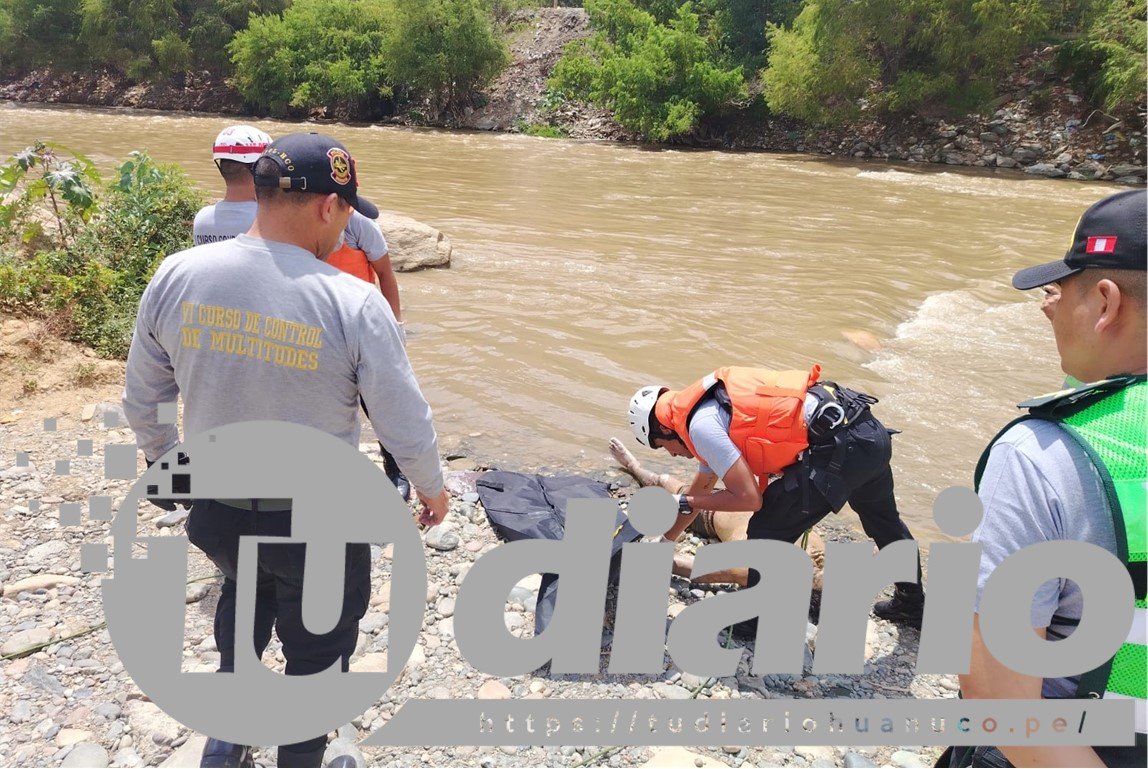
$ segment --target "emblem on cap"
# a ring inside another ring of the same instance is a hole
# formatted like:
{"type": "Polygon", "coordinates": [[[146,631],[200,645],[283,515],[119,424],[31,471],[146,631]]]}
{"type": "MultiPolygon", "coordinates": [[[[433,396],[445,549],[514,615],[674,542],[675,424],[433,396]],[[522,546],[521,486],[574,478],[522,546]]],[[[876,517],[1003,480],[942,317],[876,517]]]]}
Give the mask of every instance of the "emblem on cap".
{"type": "Polygon", "coordinates": [[[331,177],[338,185],[346,185],[350,183],[351,179],[351,167],[350,156],[343,150],[334,146],[326,152],[329,160],[331,171],[331,177]]]}

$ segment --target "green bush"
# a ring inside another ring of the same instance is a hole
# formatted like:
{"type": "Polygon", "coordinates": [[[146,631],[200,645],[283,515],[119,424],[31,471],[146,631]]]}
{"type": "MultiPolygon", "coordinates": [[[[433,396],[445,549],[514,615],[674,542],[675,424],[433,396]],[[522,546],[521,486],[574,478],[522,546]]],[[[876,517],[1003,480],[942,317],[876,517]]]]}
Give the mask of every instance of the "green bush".
{"type": "Polygon", "coordinates": [[[191,223],[205,198],[181,170],[174,166],[157,166],[145,153],[135,152],[119,168],[111,183],[86,186],[94,171],[84,158],[62,159],[60,150],[39,144],[10,160],[0,171],[0,179],[10,180],[19,175],[9,169],[23,169],[23,177],[16,181],[0,215],[11,219],[0,233],[0,306],[7,310],[66,319],[65,335],[109,357],[123,357],[127,353],[139,298],[159,262],[169,254],[190,246],[191,223]],[[46,150],[53,152],[57,166],[65,164],[79,170],[67,178],[74,191],[65,194],[60,178],[55,189],[65,210],[53,223],[52,195],[36,192],[45,175],[59,172],[28,158],[41,158],[46,150]],[[42,234],[30,241],[25,235],[37,222],[42,234]]]}
{"type": "Polygon", "coordinates": [[[1144,104],[1148,78],[1144,53],[1148,41],[1146,17],[1148,13],[1148,4],[1143,0],[1101,0],[1085,34],[1081,39],[1066,43],[1061,49],[1060,64],[1072,74],[1078,86],[1085,90],[1094,103],[1106,109],[1116,111],[1144,104]]]}
{"type": "Polygon", "coordinates": [[[0,0],[0,70],[25,70],[49,64],[65,68],[81,65],[85,57],[83,48],[77,42],[81,27],[81,12],[82,0],[0,0]],[[7,32],[5,32],[5,17],[7,21],[7,32]]]}
{"type": "Polygon", "coordinates": [[[324,107],[334,116],[363,118],[384,113],[395,102],[422,102],[437,110],[458,107],[474,89],[484,85],[500,71],[508,59],[505,47],[494,31],[487,9],[477,0],[297,0],[280,16],[266,15],[252,16],[247,29],[237,33],[229,46],[238,90],[251,105],[278,115],[324,107]]]}
{"type": "Polygon", "coordinates": [[[168,77],[175,77],[184,75],[192,65],[193,57],[191,46],[174,31],[171,31],[152,43],[154,55],[157,67],[160,73],[168,77]]]}
{"type": "Polygon", "coordinates": [[[377,0],[297,0],[280,15],[252,15],[246,29],[237,33],[228,47],[235,73],[234,85],[252,107],[279,115],[289,114],[292,108],[303,111],[325,106],[336,116],[347,117],[377,112],[380,100],[387,93],[381,53],[386,20],[386,4],[377,0]]]}
{"type": "Polygon", "coordinates": [[[747,88],[739,67],[722,67],[715,47],[701,34],[699,17],[691,1],[684,2],[665,25],[630,0],[587,0],[586,7],[596,32],[590,39],[573,43],[556,66],[551,88],[610,108],[622,125],[650,139],[663,140],[692,133],[703,118],[717,115],[747,100],[747,88]]]}
{"type": "MultiPolygon", "coordinates": [[[[807,3],[790,26],[771,24],[766,32],[770,47],[762,80],[770,110],[819,123],[841,122],[855,117],[864,106],[879,111],[901,112],[928,106],[947,106],[955,110],[975,109],[990,98],[997,83],[1014,65],[1015,59],[1025,46],[1041,40],[1051,30],[1053,0],[819,0],[807,3]]],[[[1068,7],[1073,0],[1055,5],[1068,7]]]]}
{"type": "Polygon", "coordinates": [[[383,59],[388,81],[402,101],[424,100],[437,110],[449,110],[461,106],[473,90],[482,87],[501,71],[508,61],[507,49],[494,31],[488,13],[477,0],[397,0],[393,3],[392,22],[384,37],[383,59]]]}

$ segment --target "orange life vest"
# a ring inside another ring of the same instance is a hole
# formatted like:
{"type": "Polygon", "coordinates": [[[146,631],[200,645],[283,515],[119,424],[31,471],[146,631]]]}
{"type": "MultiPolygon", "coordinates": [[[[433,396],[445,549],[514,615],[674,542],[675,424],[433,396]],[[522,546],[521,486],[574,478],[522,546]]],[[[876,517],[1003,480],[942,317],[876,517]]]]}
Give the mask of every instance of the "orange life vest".
{"type": "Polygon", "coordinates": [[[375,274],[364,251],[345,244],[325,259],[330,265],[372,284],[375,282],[375,274]]]}
{"type": "Polygon", "coordinates": [[[764,489],[770,474],[776,474],[796,462],[799,454],[808,447],[808,430],[804,414],[805,393],[819,380],[821,367],[815,364],[809,372],[795,370],[779,371],[746,367],[723,367],[681,391],[671,391],[661,394],[655,406],[655,415],[662,425],[675,431],[692,454],[697,458],[697,452],[689,437],[688,421],[698,403],[720,383],[724,385],[732,406],[730,437],[758,479],[759,487],[764,489]]]}

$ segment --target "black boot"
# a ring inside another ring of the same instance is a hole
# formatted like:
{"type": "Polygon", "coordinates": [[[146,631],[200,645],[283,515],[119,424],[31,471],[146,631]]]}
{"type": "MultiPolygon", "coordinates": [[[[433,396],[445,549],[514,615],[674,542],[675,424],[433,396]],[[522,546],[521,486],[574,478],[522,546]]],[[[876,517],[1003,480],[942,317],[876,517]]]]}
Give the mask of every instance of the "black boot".
{"type": "Polygon", "coordinates": [[[920,586],[914,583],[897,583],[892,599],[877,602],[873,608],[873,614],[878,617],[897,624],[901,624],[919,629],[922,621],[924,604],[924,594],[920,586]]]}
{"type": "Polygon", "coordinates": [[[379,446],[383,461],[384,470],[387,477],[395,487],[404,501],[409,501],[411,496],[411,487],[409,481],[403,474],[399,468],[393,457],[380,442],[379,446]]]}
{"type": "Polygon", "coordinates": [[[207,767],[219,769],[248,768],[254,767],[253,750],[248,746],[235,744],[212,738],[208,738],[201,757],[200,767],[207,767]]]}

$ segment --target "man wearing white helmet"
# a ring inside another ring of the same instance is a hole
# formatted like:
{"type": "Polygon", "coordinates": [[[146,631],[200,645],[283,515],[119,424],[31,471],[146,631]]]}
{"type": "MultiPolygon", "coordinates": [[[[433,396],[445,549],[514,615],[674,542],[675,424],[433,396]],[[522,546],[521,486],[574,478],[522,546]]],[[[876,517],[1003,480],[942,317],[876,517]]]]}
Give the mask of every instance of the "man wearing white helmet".
{"type": "Polygon", "coordinates": [[[218,203],[204,207],[196,215],[193,226],[194,245],[200,245],[230,239],[248,230],[255,218],[256,202],[252,168],[266,147],[272,140],[268,134],[252,126],[234,125],[223,129],[214,140],[212,157],[226,185],[224,199],[218,203]]]}
{"type": "MultiPolygon", "coordinates": [[[[628,418],[635,437],[642,445],[699,460],[699,470],[686,493],[677,495],[680,515],[665,537],[675,541],[701,511],[755,511],[747,527],[747,538],[794,541],[828,514],[840,511],[847,502],[860,518],[864,529],[879,547],[913,537],[897,513],[891,467],[891,433],[869,411],[876,398],[820,379],[820,365],[809,371],[775,371],[744,367],[722,367],[680,392],[657,386],[642,387],[631,399],[628,418]],[[720,477],[725,488],[713,491],[720,477]]],[[[892,599],[875,604],[874,613],[881,618],[920,627],[924,601],[919,569],[915,582],[898,582],[892,599]]],[[[754,587],[760,577],[751,569],[747,586],[754,587]]],[[[738,628],[744,633],[756,627],[755,621],[738,628]]]]}

